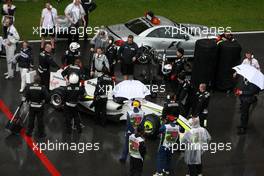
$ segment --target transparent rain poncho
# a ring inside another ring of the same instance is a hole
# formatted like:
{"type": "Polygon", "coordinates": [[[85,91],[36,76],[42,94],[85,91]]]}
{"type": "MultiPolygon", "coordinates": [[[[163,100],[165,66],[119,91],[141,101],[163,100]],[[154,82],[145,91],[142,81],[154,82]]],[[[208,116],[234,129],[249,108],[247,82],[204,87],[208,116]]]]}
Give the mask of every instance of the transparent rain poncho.
{"type": "Polygon", "coordinates": [[[185,160],[186,164],[190,165],[193,164],[201,164],[202,160],[201,158],[203,153],[205,152],[205,149],[208,149],[209,142],[211,139],[211,137],[207,130],[204,128],[200,127],[199,122],[199,119],[197,124],[193,125],[192,124],[192,128],[190,131],[186,132],[181,141],[182,148],[185,149],[185,160]]]}

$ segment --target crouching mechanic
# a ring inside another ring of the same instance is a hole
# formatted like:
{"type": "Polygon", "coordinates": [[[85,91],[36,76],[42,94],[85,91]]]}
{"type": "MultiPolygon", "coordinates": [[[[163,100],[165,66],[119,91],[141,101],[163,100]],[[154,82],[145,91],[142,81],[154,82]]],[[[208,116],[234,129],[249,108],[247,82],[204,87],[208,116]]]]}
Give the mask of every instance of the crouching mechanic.
{"type": "Polygon", "coordinates": [[[130,176],[141,176],[142,174],[143,168],[143,164],[146,152],[145,141],[143,137],[144,133],[144,128],[141,126],[136,129],[135,133],[130,135],[129,138],[129,146],[130,164],[130,176]]]}
{"type": "Polygon", "coordinates": [[[103,125],[104,126],[107,120],[107,116],[106,112],[107,110],[108,92],[112,90],[113,86],[113,81],[111,77],[110,78],[108,70],[106,67],[102,69],[103,75],[97,78],[97,83],[96,88],[94,94],[94,99],[93,104],[95,108],[95,110],[96,118],[100,120],[101,125],[103,125]]]}
{"type": "Polygon", "coordinates": [[[168,175],[170,174],[171,166],[171,160],[173,153],[173,147],[176,143],[178,139],[179,135],[179,130],[180,130],[178,125],[176,125],[176,119],[174,115],[167,115],[167,118],[163,120],[165,122],[161,127],[159,131],[161,135],[160,145],[159,147],[157,159],[157,172],[152,176],[159,176],[168,175]]]}
{"type": "Polygon", "coordinates": [[[67,83],[69,83],[69,76],[73,73],[77,74],[79,77],[79,84],[80,82],[83,86],[85,78],[84,68],[83,70],[82,65],[80,59],[76,59],[74,63],[74,65],[70,65],[66,67],[65,68],[62,72],[61,75],[63,76],[67,83]]]}
{"type": "Polygon", "coordinates": [[[63,57],[62,58],[62,64],[64,67],[68,65],[74,65],[76,59],[80,57],[81,54],[79,50],[80,46],[81,45],[76,42],[73,42],[69,45],[69,49],[65,51],[65,53],[63,57]]]}
{"type": "Polygon", "coordinates": [[[85,90],[83,86],[80,86],[79,81],[79,77],[76,73],[72,73],[69,77],[69,84],[70,85],[66,86],[64,93],[65,101],[64,112],[66,119],[66,131],[69,135],[71,133],[72,129],[72,125],[71,123],[73,118],[74,122],[75,127],[76,126],[78,133],[80,133],[82,132],[81,125],[81,121],[79,116],[78,111],[77,105],[79,101],[83,99],[84,97],[85,90]]]}
{"type": "Polygon", "coordinates": [[[192,123],[190,124],[192,128],[191,130],[185,133],[181,141],[181,145],[184,145],[185,151],[185,161],[188,166],[189,170],[188,176],[201,176],[202,174],[202,155],[204,151],[202,146],[207,145],[208,145],[210,140],[211,140],[211,136],[210,135],[206,129],[200,126],[199,118],[194,116],[191,120],[188,121],[192,123]]]}
{"type": "Polygon", "coordinates": [[[35,76],[33,84],[27,86],[25,90],[25,97],[27,102],[29,102],[30,109],[29,110],[29,116],[28,127],[26,133],[27,136],[32,136],[32,133],[34,128],[35,118],[37,118],[38,128],[38,137],[41,138],[45,137],[43,118],[44,110],[44,104],[49,101],[49,95],[47,90],[45,86],[40,85],[40,78],[39,76],[35,76]]]}
{"type": "Polygon", "coordinates": [[[144,113],[141,108],[141,102],[138,100],[134,100],[131,105],[131,110],[127,112],[127,122],[125,138],[125,143],[124,145],[122,154],[119,160],[121,163],[125,163],[127,158],[128,153],[129,137],[131,134],[135,132],[135,131],[138,127],[142,127],[143,129],[144,123],[144,113]]]}

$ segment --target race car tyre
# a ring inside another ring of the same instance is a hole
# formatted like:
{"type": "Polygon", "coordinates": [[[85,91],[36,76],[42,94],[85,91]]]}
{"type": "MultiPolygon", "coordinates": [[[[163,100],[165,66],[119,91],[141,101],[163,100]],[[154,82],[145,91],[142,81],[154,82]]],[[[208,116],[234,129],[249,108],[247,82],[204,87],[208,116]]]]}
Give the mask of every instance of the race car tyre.
{"type": "Polygon", "coordinates": [[[160,118],[154,114],[150,114],[145,116],[144,126],[145,132],[145,136],[148,138],[155,139],[157,136],[159,131],[160,125],[160,118]]]}
{"type": "Polygon", "coordinates": [[[55,89],[51,91],[50,101],[53,107],[58,110],[62,109],[64,102],[63,94],[63,90],[59,88],[57,89],[55,89]]]}
{"type": "Polygon", "coordinates": [[[219,90],[225,91],[232,90],[235,86],[236,82],[234,78],[233,80],[233,76],[234,70],[231,68],[233,67],[240,64],[241,62],[241,51],[242,49],[240,45],[237,41],[223,41],[225,42],[221,42],[218,46],[219,50],[218,58],[219,57],[217,72],[216,77],[216,88],[219,90]]]}
{"type": "Polygon", "coordinates": [[[202,39],[197,41],[195,45],[194,60],[194,61],[192,69],[192,85],[193,83],[195,89],[198,89],[200,83],[202,83],[211,84],[214,79],[214,77],[216,73],[216,67],[218,56],[217,58],[218,50],[217,45],[214,39],[202,39]]]}

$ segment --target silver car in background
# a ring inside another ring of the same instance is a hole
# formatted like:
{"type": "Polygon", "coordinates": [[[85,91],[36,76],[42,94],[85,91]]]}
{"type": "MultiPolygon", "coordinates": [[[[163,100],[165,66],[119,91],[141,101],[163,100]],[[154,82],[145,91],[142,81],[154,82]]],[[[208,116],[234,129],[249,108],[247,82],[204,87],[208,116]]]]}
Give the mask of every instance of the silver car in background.
{"type": "Polygon", "coordinates": [[[148,46],[154,48],[158,54],[163,54],[166,49],[166,57],[176,57],[176,52],[177,48],[182,47],[185,51],[185,57],[194,57],[195,42],[200,39],[205,38],[215,38],[216,34],[209,33],[205,34],[201,32],[208,30],[208,27],[200,25],[192,24],[182,24],[174,22],[162,16],[153,16],[145,15],[145,16],[133,19],[124,24],[119,24],[107,26],[105,28],[109,35],[113,36],[115,40],[115,44],[120,47],[127,39],[128,35],[134,35],[134,40],[138,45],[139,47],[144,46],[148,46]]]}

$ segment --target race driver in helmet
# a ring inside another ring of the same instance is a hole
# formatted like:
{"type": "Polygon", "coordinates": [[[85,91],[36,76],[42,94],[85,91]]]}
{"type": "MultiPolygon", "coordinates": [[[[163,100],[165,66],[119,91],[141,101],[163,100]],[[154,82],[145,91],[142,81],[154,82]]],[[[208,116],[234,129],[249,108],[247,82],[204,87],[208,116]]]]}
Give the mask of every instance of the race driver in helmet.
{"type": "Polygon", "coordinates": [[[69,46],[69,47],[65,52],[64,56],[62,58],[62,64],[64,67],[69,65],[73,65],[76,59],[80,57],[80,53],[79,48],[80,48],[80,44],[76,42],[72,42],[69,46]]]}

